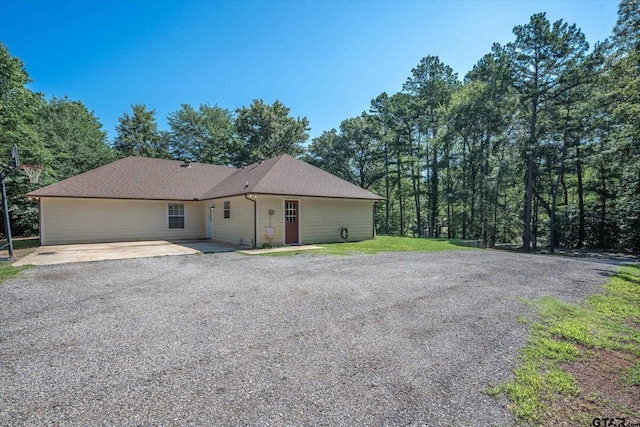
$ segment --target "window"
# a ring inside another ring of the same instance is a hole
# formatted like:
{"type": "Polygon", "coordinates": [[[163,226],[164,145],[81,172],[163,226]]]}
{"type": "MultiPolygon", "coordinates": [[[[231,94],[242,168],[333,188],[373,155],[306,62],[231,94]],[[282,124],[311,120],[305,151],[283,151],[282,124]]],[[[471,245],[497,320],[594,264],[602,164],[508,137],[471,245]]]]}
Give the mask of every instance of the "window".
{"type": "Polygon", "coordinates": [[[228,201],[224,202],[224,217],[225,219],[229,219],[230,217],[230,203],[231,202],[228,201]]]}
{"type": "Polygon", "coordinates": [[[184,204],[176,204],[170,203],[168,206],[168,229],[185,229],[185,217],[184,204]]]}
{"type": "Polygon", "coordinates": [[[288,223],[296,223],[297,221],[296,208],[297,203],[295,202],[288,202],[287,200],[285,208],[285,222],[288,223]]]}

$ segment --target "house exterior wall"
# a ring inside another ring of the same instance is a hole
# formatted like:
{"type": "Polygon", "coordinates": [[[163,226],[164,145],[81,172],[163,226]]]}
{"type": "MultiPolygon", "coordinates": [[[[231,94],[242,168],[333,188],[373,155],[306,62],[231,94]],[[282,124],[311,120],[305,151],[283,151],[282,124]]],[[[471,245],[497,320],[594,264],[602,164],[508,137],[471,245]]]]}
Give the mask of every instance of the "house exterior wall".
{"type": "Polygon", "coordinates": [[[360,241],[374,238],[373,209],[374,202],[370,200],[355,200],[310,198],[302,200],[300,204],[301,216],[301,234],[303,243],[322,243],[343,241],[340,235],[340,229],[344,227],[348,230],[348,241],[360,241]]]}
{"type": "Polygon", "coordinates": [[[284,245],[284,200],[295,200],[299,201],[300,243],[305,244],[337,242],[343,241],[340,234],[340,229],[344,227],[348,230],[348,241],[358,241],[374,238],[373,227],[373,209],[374,201],[368,200],[341,199],[275,196],[266,196],[258,195],[257,199],[258,247],[270,242],[266,236],[267,227],[273,229],[273,237],[271,241],[274,245],[284,245]],[[273,215],[269,215],[269,210],[273,210],[273,215]]]}
{"type": "Polygon", "coordinates": [[[265,244],[281,245],[284,244],[284,202],[285,198],[282,196],[266,196],[258,195],[257,200],[258,248],[265,244]],[[273,230],[273,236],[270,241],[266,235],[268,227],[273,230]],[[270,210],[274,211],[273,215],[268,214],[270,210]]]}
{"type": "MultiPolygon", "coordinates": [[[[209,237],[207,229],[210,225],[212,239],[235,244],[252,245],[254,238],[254,203],[241,196],[204,201],[165,201],[59,198],[40,198],[41,244],[45,245],[123,241],[201,239],[209,237]],[[185,229],[168,229],[168,203],[181,203],[185,205],[185,229]],[[230,218],[224,218],[224,202],[230,202],[230,218]]],[[[297,200],[299,204],[299,235],[301,244],[337,242],[343,241],[339,230],[344,227],[348,230],[348,241],[373,239],[373,200],[363,200],[275,196],[255,195],[257,218],[257,247],[270,243],[276,245],[284,245],[284,200],[297,200]],[[272,240],[267,239],[267,228],[273,229],[272,240]]]]}
{"type": "Polygon", "coordinates": [[[201,202],[98,199],[58,198],[40,198],[41,229],[41,245],[146,240],[172,240],[205,238],[206,232],[205,213],[201,202]],[[185,207],[185,229],[168,229],[168,203],[182,203],[185,207]]]}
{"type": "Polygon", "coordinates": [[[207,205],[215,204],[215,208],[212,213],[212,231],[211,235],[212,239],[235,244],[252,245],[254,237],[254,204],[243,196],[230,197],[212,200],[206,202],[207,205]],[[224,218],[224,202],[230,202],[230,218],[224,218]]]}

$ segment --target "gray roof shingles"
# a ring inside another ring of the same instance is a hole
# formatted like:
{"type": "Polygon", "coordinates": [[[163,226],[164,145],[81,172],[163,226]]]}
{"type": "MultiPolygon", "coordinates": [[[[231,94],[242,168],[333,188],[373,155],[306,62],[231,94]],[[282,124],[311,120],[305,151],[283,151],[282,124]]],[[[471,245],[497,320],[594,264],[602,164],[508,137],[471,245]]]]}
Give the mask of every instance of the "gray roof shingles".
{"type": "Polygon", "coordinates": [[[26,197],[58,197],[163,200],[205,200],[251,193],[260,194],[381,200],[382,198],[371,192],[311,165],[287,155],[282,155],[238,169],[224,166],[197,163],[191,163],[189,168],[181,167],[182,161],[135,157],[128,157],[28,193],[26,197]]]}

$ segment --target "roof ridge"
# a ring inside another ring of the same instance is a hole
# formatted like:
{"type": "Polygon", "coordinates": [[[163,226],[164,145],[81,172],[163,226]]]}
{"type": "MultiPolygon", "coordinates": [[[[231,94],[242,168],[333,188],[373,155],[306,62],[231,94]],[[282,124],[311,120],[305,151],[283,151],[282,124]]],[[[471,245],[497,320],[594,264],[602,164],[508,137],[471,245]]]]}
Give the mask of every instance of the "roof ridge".
{"type": "Polygon", "coordinates": [[[282,154],[280,155],[272,158],[269,160],[275,160],[273,163],[269,168],[255,184],[251,186],[252,190],[254,190],[259,184],[261,182],[272,172],[275,166],[276,165],[286,156],[291,156],[287,154],[282,154]]]}
{"type": "Polygon", "coordinates": [[[253,191],[260,182],[270,173],[273,168],[286,154],[282,154],[282,155],[267,159],[268,160],[258,161],[253,163],[242,168],[231,168],[232,170],[224,179],[217,183],[211,188],[207,191],[200,197],[204,198],[208,194],[212,192],[217,188],[225,185],[235,172],[239,173],[243,170],[252,170],[266,162],[270,163],[269,169],[254,183],[250,183],[247,181],[249,184],[246,188],[245,194],[247,194],[253,191]]]}

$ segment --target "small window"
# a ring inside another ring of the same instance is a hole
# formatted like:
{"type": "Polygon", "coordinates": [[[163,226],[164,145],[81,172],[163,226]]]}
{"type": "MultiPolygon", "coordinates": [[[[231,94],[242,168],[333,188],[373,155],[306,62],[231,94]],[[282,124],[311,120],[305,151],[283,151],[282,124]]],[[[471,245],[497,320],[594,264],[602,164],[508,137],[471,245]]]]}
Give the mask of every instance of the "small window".
{"type": "Polygon", "coordinates": [[[184,204],[171,204],[171,202],[168,206],[168,225],[169,229],[185,229],[185,219],[184,204]]]}
{"type": "Polygon", "coordinates": [[[230,203],[231,202],[228,201],[224,202],[224,217],[225,219],[229,219],[230,217],[230,203]]]}

